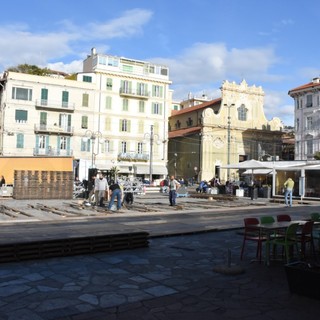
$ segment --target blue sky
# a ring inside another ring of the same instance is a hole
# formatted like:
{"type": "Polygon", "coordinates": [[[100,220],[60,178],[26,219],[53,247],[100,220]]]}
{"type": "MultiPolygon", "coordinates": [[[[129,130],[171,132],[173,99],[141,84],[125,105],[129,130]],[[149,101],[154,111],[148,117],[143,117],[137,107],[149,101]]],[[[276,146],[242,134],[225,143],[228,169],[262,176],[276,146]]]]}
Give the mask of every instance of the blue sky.
{"type": "Polygon", "coordinates": [[[261,86],[265,92],[265,111],[267,118],[278,117],[287,125],[293,125],[293,99],[288,96],[288,91],[303,84],[310,82],[312,78],[319,76],[319,45],[318,26],[320,11],[320,1],[316,0],[227,0],[76,0],[18,0],[5,2],[1,5],[0,38],[0,71],[19,64],[26,63],[68,72],[82,71],[82,60],[89,54],[92,47],[96,48],[98,52],[135,59],[165,64],[170,68],[170,77],[175,100],[186,99],[189,91],[198,97],[204,93],[211,98],[220,97],[220,87],[224,80],[239,82],[244,78],[249,85],[261,86]]]}

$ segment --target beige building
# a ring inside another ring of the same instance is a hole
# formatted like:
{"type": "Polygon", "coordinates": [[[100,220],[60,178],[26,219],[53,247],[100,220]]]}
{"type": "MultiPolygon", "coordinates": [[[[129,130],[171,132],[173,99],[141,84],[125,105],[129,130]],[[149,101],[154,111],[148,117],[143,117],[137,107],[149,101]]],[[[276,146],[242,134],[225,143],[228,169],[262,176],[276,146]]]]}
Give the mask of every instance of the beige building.
{"type": "Polygon", "coordinates": [[[40,76],[11,72],[5,72],[0,80],[1,105],[0,152],[2,156],[46,156],[50,157],[73,156],[75,160],[75,173],[80,180],[88,178],[88,169],[95,168],[109,170],[117,166],[119,174],[134,175],[143,178],[162,179],[167,173],[167,161],[168,119],[170,111],[172,93],[169,89],[169,70],[166,66],[158,65],[152,63],[97,53],[93,48],[83,64],[83,72],[78,74],[76,81],[50,76],[40,76]]]}
{"type": "Polygon", "coordinates": [[[197,181],[204,180],[209,180],[216,176],[225,181],[228,179],[239,180],[239,171],[231,169],[221,169],[221,167],[230,164],[235,164],[245,160],[253,159],[266,160],[270,159],[280,160],[282,145],[283,125],[278,117],[268,121],[265,116],[263,108],[264,98],[264,93],[261,87],[249,86],[244,80],[239,84],[226,81],[221,86],[221,98],[200,103],[197,99],[193,99],[191,105],[186,101],[181,104],[185,107],[178,111],[173,111],[169,121],[168,169],[170,174],[174,174],[178,177],[188,178],[195,177],[197,181]]]}

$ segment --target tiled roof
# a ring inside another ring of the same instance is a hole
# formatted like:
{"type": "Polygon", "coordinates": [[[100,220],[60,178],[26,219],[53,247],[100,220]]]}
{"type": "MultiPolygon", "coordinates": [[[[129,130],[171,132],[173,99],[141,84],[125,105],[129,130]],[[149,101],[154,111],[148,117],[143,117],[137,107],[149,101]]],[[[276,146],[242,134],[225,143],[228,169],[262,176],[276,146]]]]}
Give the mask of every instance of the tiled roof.
{"type": "Polygon", "coordinates": [[[176,130],[172,131],[169,132],[169,139],[172,138],[187,136],[187,135],[192,134],[199,132],[200,134],[201,130],[201,127],[199,126],[195,127],[192,127],[181,129],[176,130]]]}
{"type": "Polygon", "coordinates": [[[187,107],[181,110],[174,110],[171,112],[171,116],[181,115],[187,113],[199,110],[201,110],[207,107],[215,105],[219,103],[221,103],[222,99],[220,98],[216,98],[218,99],[211,100],[207,102],[202,103],[198,105],[190,107],[187,107]]]}
{"type": "Polygon", "coordinates": [[[290,90],[288,93],[290,96],[290,94],[296,92],[294,91],[299,91],[312,88],[319,88],[320,90],[320,83],[311,82],[306,84],[305,84],[290,90]]]}

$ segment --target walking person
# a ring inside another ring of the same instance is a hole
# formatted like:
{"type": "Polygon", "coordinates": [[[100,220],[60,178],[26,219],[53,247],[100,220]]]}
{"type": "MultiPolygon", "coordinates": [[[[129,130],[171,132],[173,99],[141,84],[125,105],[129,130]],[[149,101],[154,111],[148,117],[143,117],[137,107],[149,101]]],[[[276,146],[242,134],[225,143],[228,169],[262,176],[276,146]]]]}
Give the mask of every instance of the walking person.
{"type": "Polygon", "coordinates": [[[5,179],[3,175],[1,175],[0,183],[0,187],[4,186],[6,183],[5,179]]]}
{"type": "Polygon", "coordinates": [[[117,210],[119,210],[121,209],[122,197],[122,193],[121,188],[119,184],[114,182],[115,181],[111,181],[109,188],[109,197],[110,201],[109,202],[108,209],[110,212],[113,205],[116,198],[117,198],[117,210]]]}
{"type": "Polygon", "coordinates": [[[176,204],[177,193],[177,189],[180,187],[180,183],[176,180],[175,181],[175,177],[173,175],[170,177],[169,186],[169,198],[170,206],[175,206],[176,204]]]}
{"type": "Polygon", "coordinates": [[[294,181],[290,178],[289,178],[285,181],[284,186],[285,190],[284,195],[286,207],[290,206],[291,208],[292,206],[292,197],[294,185],[294,181]],[[288,196],[289,198],[289,203],[288,200],[288,196]]]}
{"type": "Polygon", "coordinates": [[[106,179],[102,174],[101,172],[98,172],[97,176],[95,180],[95,188],[94,186],[95,194],[95,198],[96,206],[100,206],[102,207],[104,206],[104,202],[106,190],[110,189],[109,188],[108,183],[106,179]]]}

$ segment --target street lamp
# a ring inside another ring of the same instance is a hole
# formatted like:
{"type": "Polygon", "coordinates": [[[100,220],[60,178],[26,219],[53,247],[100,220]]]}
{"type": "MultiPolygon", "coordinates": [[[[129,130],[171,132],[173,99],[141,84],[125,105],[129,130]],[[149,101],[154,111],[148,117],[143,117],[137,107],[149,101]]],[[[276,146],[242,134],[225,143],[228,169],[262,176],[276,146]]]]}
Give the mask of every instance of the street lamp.
{"type": "Polygon", "coordinates": [[[91,168],[93,169],[95,165],[94,162],[94,147],[96,138],[100,139],[102,137],[102,133],[99,131],[94,132],[90,130],[88,130],[85,132],[85,136],[89,139],[91,140],[92,144],[92,153],[91,164],[91,168]]]}
{"type": "MultiPolygon", "coordinates": [[[[231,121],[230,112],[230,108],[235,106],[235,104],[233,103],[228,105],[226,104],[223,105],[228,108],[228,120],[227,125],[228,123],[227,140],[227,164],[229,167],[230,163],[230,157],[231,139],[231,121]]],[[[228,168],[227,171],[227,178],[229,181],[230,177],[230,168],[228,168]]]]}
{"type": "Polygon", "coordinates": [[[152,182],[152,174],[153,156],[153,145],[155,138],[158,145],[160,143],[159,138],[160,137],[156,134],[154,134],[153,128],[153,124],[152,126],[151,124],[150,133],[145,133],[144,135],[144,139],[150,139],[150,155],[149,172],[149,177],[150,185],[152,182]]]}

